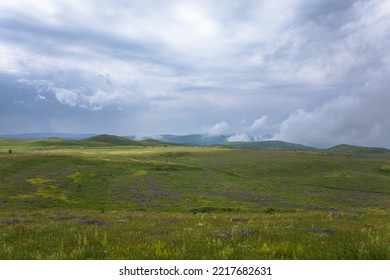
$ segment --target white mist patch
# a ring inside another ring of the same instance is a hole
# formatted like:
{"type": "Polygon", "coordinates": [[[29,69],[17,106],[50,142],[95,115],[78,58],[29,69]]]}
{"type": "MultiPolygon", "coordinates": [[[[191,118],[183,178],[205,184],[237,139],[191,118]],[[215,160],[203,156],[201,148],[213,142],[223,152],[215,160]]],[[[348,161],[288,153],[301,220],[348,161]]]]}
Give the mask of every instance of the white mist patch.
{"type": "Polygon", "coordinates": [[[221,135],[225,133],[229,130],[230,127],[228,123],[224,121],[221,122],[216,124],[212,126],[205,127],[203,130],[204,133],[208,135],[216,136],[217,135],[221,135]]]}
{"type": "Polygon", "coordinates": [[[235,134],[231,136],[226,140],[229,142],[248,142],[252,141],[252,137],[251,137],[246,134],[235,134]]]}

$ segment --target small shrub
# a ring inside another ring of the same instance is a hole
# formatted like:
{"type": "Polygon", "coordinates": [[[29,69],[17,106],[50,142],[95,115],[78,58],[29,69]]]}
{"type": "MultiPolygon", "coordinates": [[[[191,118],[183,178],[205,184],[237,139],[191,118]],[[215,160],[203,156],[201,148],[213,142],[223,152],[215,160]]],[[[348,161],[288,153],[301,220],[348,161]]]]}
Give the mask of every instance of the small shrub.
{"type": "Polygon", "coordinates": [[[266,209],[265,212],[267,214],[272,214],[276,212],[276,209],[275,209],[271,207],[270,207],[266,209]]]}
{"type": "Polygon", "coordinates": [[[337,231],[336,229],[332,228],[312,228],[311,231],[317,233],[336,233],[337,231]]]}
{"type": "Polygon", "coordinates": [[[199,208],[191,209],[190,212],[194,214],[200,213],[204,213],[221,212],[232,212],[233,210],[232,208],[228,208],[210,207],[203,207],[199,208]]]}
{"type": "Polygon", "coordinates": [[[383,172],[390,173],[390,165],[384,165],[380,168],[378,169],[383,172]]]}
{"type": "Polygon", "coordinates": [[[230,219],[232,220],[230,221],[235,222],[247,222],[250,220],[247,218],[235,217],[230,219]]]}
{"type": "Polygon", "coordinates": [[[9,149],[8,152],[10,154],[12,154],[13,150],[12,152],[12,149],[9,149]]]}
{"type": "Polygon", "coordinates": [[[230,230],[220,230],[213,232],[211,236],[216,237],[224,237],[239,236],[243,236],[252,235],[257,233],[256,231],[244,228],[234,228],[230,230]]]}
{"type": "Polygon", "coordinates": [[[101,220],[95,219],[78,219],[78,220],[80,223],[89,224],[101,225],[105,225],[109,223],[101,220]]]}

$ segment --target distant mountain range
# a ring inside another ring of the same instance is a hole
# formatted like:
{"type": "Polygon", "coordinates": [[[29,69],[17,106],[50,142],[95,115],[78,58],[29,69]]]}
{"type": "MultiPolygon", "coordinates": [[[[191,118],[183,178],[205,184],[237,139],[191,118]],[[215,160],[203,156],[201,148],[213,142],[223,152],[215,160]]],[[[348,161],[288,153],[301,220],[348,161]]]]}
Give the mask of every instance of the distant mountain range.
{"type": "MultiPolygon", "coordinates": [[[[186,135],[171,135],[167,134],[165,135],[160,135],[153,137],[142,139],[152,139],[164,142],[170,143],[183,144],[206,145],[213,145],[226,143],[231,135],[226,136],[226,135],[213,136],[207,135],[198,134],[186,135]]],[[[34,133],[18,134],[14,134],[0,135],[0,138],[30,139],[34,140],[52,137],[57,137],[67,139],[83,139],[95,136],[98,136],[95,134],[80,134],[58,133],[57,132],[51,133],[34,133]]],[[[121,136],[123,137],[136,140],[140,138],[136,136],[121,136]]]]}
{"type": "Polygon", "coordinates": [[[104,134],[99,135],[91,134],[45,133],[33,133],[29,134],[0,135],[0,138],[29,139],[33,145],[37,145],[70,146],[68,145],[95,146],[105,146],[109,145],[126,146],[152,146],[175,145],[219,145],[234,148],[257,148],[280,149],[286,149],[319,150],[326,154],[332,154],[346,156],[371,157],[377,157],[390,159],[390,150],[384,148],[370,147],[364,147],[348,145],[344,144],[335,146],[328,149],[318,149],[299,144],[273,140],[238,142],[233,142],[229,141],[229,136],[222,135],[216,136],[203,135],[199,134],[187,135],[162,135],[158,136],[153,139],[147,139],[139,140],[134,136],[119,136],[104,134]]]}
{"type": "Polygon", "coordinates": [[[94,143],[117,145],[121,145],[125,146],[130,145],[147,145],[151,144],[156,145],[162,145],[165,143],[176,144],[199,145],[223,145],[231,147],[247,147],[270,148],[294,148],[307,149],[311,148],[303,145],[278,141],[259,141],[237,142],[233,142],[229,141],[230,135],[222,135],[214,136],[198,134],[186,135],[161,135],[157,136],[152,139],[144,139],[140,141],[137,136],[119,136],[103,134],[99,135],[91,134],[78,134],[56,133],[32,133],[28,134],[0,135],[0,138],[12,138],[19,139],[40,140],[36,143],[55,145],[60,139],[64,139],[63,143],[69,145],[78,143],[81,144],[80,142],[65,141],[66,140],[83,140],[83,144],[94,143]]]}
{"type": "Polygon", "coordinates": [[[170,143],[183,144],[207,145],[215,145],[224,143],[228,142],[228,140],[229,136],[220,135],[218,136],[213,136],[197,134],[192,134],[194,135],[161,135],[156,137],[157,140],[170,143]]]}
{"type": "MultiPolygon", "coordinates": [[[[62,147],[69,146],[92,147],[117,146],[161,146],[169,144],[156,140],[135,140],[125,137],[118,136],[112,135],[103,134],[81,139],[74,139],[54,137],[50,137],[39,139],[17,139],[20,141],[25,141],[31,145],[38,146],[64,146],[62,147]]],[[[175,145],[174,143],[170,145],[175,145]]]]}
{"type": "Polygon", "coordinates": [[[94,136],[97,134],[72,134],[66,133],[48,132],[44,132],[42,133],[32,133],[16,134],[12,134],[0,135],[0,138],[6,138],[25,139],[29,139],[33,140],[47,138],[52,137],[56,137],[68,139],[82,139],[94,136]]]}

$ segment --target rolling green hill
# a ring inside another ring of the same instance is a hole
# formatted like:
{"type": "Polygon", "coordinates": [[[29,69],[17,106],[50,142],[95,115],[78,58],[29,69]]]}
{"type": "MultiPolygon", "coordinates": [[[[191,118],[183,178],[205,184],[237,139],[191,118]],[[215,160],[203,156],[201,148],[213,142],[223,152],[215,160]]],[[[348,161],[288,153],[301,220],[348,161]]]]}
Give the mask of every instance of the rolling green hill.
{"type": "Polygon", "coordinates": [[[67,148],[75,147],[73,148],[82,147],[99,147],[122,146],[134,147],[149,146],[163,146],[176,145],[155,140],[151,139],[142,140],[138,141],[123,137],[112,135],[103,134],[83,139],[67,139],[56,137],[52,137],[44,138],[36,140],[22,139],[0,138],[0,146],[10,146],[22,147],[24,150],[28,147],[40,147],[41,149],[48,148],[64,148],[69,147],[67,148]]]}
{"type": "Polygon", "coordinates": [[[49,138],[45,138],[37,140],[26,140],[26,143],[28,143],[32,145],[41,146],[82,146],[82,144],[80,140],[75,140],[65,139],[57,137],[47,137],[49,138]]]}
{"type": "Polygon", "coordinates": [[[158,140],[152,139],[146,139],[138,141],[139,144],[145,146],[176,146],[181,144],[170,143],[164,142],[158,140]]]}
{"type": "Polygon", "coordinates": [[[137,141],[123,137],[112,135],[105,134],[101,134],[101,135],[94,136],[81,140],[82,142],[91,143],[95,143],[111,145],[118,146],[140,146],[141,144],[137,141]]]}
{"type": "Polygon", "coordinates": [[[121,137],[113,135],[102,134],[81,140],[81,142],[87,143],[91,144],[92,143],[99,145],[100,144],[104,144],[116,146],[161,146],[176,145],[174,144],[167,143],[152,139],[139,140],[135,140],[124,137],[121,137]]]}
{"type": "Polygon", "coordinates": [[[372,147],[364,147],[341,144],[343,145],[338,145],[328,149],[326,151],[332,154],[342,155],[349,156],[364,157],[385,158],[390,159],[390,150],[384,148],[372,147]]]}

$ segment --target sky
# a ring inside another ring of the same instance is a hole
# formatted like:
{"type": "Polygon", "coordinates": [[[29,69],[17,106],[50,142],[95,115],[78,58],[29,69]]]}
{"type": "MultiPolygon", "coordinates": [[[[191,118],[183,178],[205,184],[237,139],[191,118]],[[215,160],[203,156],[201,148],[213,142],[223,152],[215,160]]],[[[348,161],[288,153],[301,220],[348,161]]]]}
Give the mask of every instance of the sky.
{"type": "Polygon", "coordinates": [[[390,0],[272,0],[187,0],[88,0],[78,1],[56,0],[0,0],[0,134],[47,132],[82,133],[103,133],[151,137],[161,134],[180,134],[231,135],[230,141],[247,141],[251,139],[274,139],[321,147],[327,147],[343,143],[355,145],[390,147],[390,0]]]}

